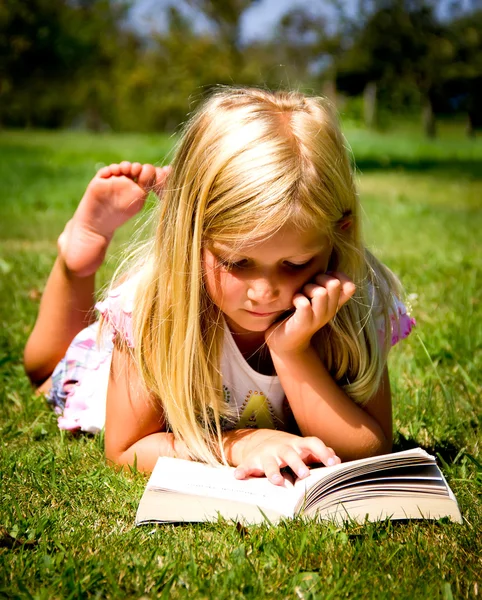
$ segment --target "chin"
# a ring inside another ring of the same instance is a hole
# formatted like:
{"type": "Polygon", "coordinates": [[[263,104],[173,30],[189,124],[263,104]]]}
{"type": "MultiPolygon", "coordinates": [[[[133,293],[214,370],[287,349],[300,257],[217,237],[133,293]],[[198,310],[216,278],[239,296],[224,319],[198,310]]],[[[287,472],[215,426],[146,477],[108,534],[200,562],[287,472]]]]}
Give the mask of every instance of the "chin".
{"type": "Polygon", "coordinates": [[[252,326],[246,327],[246,330],[254,332],[264,332],[270,327],[272,323],[267,324],[263,324],[259,323],[260,324],[253,324],[252,326]]]}
{"type": "Polygon", "coordinates": [[[229,317],[227,320],[229,326],[231,330],[240,333],[245,332],[260,333],[264,332],[273,324],[274,320],[263,319],[258,322],[254,319],[245,319],[235,320],[229,317]]]}

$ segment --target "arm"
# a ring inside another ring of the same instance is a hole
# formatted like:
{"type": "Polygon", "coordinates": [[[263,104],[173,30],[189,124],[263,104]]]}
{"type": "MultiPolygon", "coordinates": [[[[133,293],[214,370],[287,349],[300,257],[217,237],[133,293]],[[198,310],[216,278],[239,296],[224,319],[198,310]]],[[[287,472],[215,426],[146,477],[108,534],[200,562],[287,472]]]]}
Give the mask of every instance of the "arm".
{"type": "Polygon", "coordinates": [[[78,277],[68,269],[60,253],[54,264],[41,299],[39,314],[33,330],[28,339],[24,353],[24,368],[32,383],[38,385],[51,375],[55,367],[64,355],[75,335],[95,320],[93,311],[94,299],[95,276],[78,277]]]}
{"type": "Polygon", "coordinates": [[[316,436],[332,447],[342,459],[349,460],[389,452],[392,442],[391,397],[387,368],[385,369],[379,389],[364,407],[357,406],[334,382],[311,344],[311,337],[334,316],[341,305],[348,301],[355,291],[354,285],[342,272],[331,275],[319,275],[314,282],[303,287],[303,294],[297,294],[293,300],[295,312],[287,321],[273,326],[267,331],[266,339],[276,369],[301,432],[305,436],[316,436]]]}
{"type": "Polygon", "coordinates": [[[332,447],[343,460],[350,460],[390,452],[392,443],[391,393],[387,367],[385,369],[381,383],[375,395],[362,408],[354,403],[333,380],[314,349],[310,347],[304,353],[281,356],[272,353],[273,360],[297,423],[303,436],[316,436],[332,447]]]}
{"type": "Polygon", "coordinates": [[[172,433],[166,432],[166,424],[162,409],[152,396],[145,391],[136,368],[127,351],[116,348],[113,351],[112,363],[107,395],[105,434],[105,453],[108,460],[117,465],[131,465],[136,463],[138,469],[144,471],[152,471],[159,456],[175,456],[181,458],[189,458],[185,445],[175,439],[172,433]]]}
{"type": "MultiPolygon", "coordinates": [[[[105,450],[106,458],[113,463],[120,465],[136,464],[138,469],[151,472],[159,456],[168,456],[189,459],[190,455],[184,443],[174,438],[173,434],[166,431],[166,424],[162,409],[144,389],[136,368],[127,352],[116,348],[113,352],[112,363],[107,396],[105,435],[105,450]]],[[[331,465],[330,460],[338,462],[332,450],[328,448],[317,438],[304,438],[280,431],[244,429],[225,432],[223,436],[224,448],[228,462],[231,466],[249,465],[249,469],[241,467],[236,471],[236,476],[241,479],[251,475],[266,475],[275,484],[283,484],[280,468],[288,465],[301,477],[308,475],[307,463],[314,462],[323,462],[331,465]]]]}

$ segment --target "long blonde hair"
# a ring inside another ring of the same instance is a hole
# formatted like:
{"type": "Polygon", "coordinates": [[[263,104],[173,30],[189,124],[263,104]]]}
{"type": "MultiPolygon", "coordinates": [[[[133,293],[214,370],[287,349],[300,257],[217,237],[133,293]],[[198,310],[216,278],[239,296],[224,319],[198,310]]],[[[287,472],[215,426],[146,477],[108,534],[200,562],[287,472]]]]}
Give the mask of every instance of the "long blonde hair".
{"type": "Polygon", "coordinates": [[[340,309],[335,319],[318,332],[315,341],[325,364],[334,378],[357,403],[362,404],[377,390],[384,368],[389,331],[389,316],[392,293],[397,291],[397,282],[387,269],[364,248],[360,234],[360,211],[350,162],[335,114],[325,100],[291,92],[271,92],[255,89],[220,89],[202,106],[185,126],[156,215],[156,235],[145,246],[130,273],[140,269],[133,319],[135,346],[133,354],[145,386],[161,403],[170,430],[185,442],[194,458],[210,462],[222,460],[221,419],[229,410],[223,396],[220,368],[223,334],[221,313],[210,299],[204,287],[201,256],[204,245],[213,240],[231,245],[272,235],[288,222],[304,230],[318,226],[321,235],[328,235],[334,246],[329,268],[343,271],[356,283],[356,295],[340,309]],[[374,315],[385,320],[386,344],[379,342],[374,315]],[[341,227],[348,219],[352,226],[341,227]]]}

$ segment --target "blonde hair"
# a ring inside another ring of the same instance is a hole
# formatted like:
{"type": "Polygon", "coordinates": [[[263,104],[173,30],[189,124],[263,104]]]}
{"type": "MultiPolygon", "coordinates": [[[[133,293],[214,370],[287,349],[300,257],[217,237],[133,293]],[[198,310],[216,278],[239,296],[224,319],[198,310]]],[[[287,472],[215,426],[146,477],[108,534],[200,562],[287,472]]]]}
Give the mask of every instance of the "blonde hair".
{"type": "Polygon", "coordinates": [[[318,332],[315,342],[328,370],[354,401],[362,405],[378,389],[385,362],[390,330],[389,317],[392,293],[397,291],[397,283],[392,274],[363,247],[360,234],[360,211],[350,162],[335,114],[324,99],[308,97],[296,92],[271,92],[255,89],[220,89],[202,106],[185,126],[156,215],[157,230],[153,240],[146,244],[131,271],[140,270],[133,320],[135,346],[133,354],[146,389],[159,398],[170,430],[186,443],[193,457],[208,462],[224,460],[221,435],[221,420],[229,411],[223,395],[220,368],[223,334],[222,316],[204,289],[201,254],[205,244],[213,240],[232,245],[269,236],[289,222],[303,231],[315,227],[332,241],[333,251],[329,268],[344,271],[356,284],[356,295],[341,308],[335,319],[318,332]],[[386,339],[384,346],[378,339],[375,314],[385,320],[386,339]],[[351,227],[341,227],[349,219],[351,227]]]}

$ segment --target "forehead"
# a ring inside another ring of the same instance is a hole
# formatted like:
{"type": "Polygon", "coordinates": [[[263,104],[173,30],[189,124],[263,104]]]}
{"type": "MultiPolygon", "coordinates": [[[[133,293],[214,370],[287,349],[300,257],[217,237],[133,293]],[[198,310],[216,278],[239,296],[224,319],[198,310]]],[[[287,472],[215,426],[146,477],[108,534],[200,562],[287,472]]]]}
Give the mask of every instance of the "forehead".
{"type": "Polygon", "coordinates": [[[226,242],[214,241],[210,245],[213,249],[249,257],[252,256],[262,256],[273,251],[277,251],[285,256],[291,256],[312,254],[321,252],[331,250],[331,244],[327,235],[322,233],[318,228],[300,229],[289,224],[287,224],[272,234],[252,240],[240,239],[230,243],[226,242]]]}

